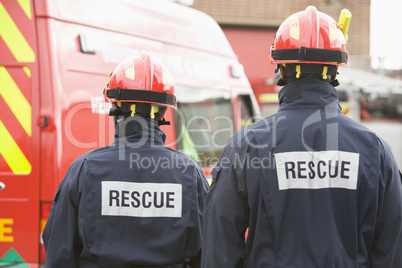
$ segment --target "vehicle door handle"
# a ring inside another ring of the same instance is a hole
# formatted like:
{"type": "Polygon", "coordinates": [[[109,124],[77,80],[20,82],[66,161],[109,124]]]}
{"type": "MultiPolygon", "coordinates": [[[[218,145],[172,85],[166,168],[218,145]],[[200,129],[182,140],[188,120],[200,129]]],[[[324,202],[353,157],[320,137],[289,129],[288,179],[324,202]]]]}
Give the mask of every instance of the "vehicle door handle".
{"type": "Polygon", "coordinates": [[[2,182],[0,182],[0,190],[1,192],[4,188],[5,190],[6,185],[2,182]]]}

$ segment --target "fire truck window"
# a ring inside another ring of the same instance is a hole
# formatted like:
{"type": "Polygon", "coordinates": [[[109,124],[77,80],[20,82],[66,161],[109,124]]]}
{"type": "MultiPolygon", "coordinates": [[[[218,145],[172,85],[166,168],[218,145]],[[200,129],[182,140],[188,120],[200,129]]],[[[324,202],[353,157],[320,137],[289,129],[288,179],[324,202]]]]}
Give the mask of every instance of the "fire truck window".
{"type": "Polygon", "coordinates": [[[241,124],[241,128],[243,128],[255,122],[255,118],[254,113],[252,106],[252,102],[250,96],[248,95],[240,95],[239,98],[239,109],[241,124]]]}
{"type": "Polygon", "coordinates": [[[176,86],[177,108],[175,112],[175,122],[177,149],[187,154],[202,167],[210,167],[216,164],[224,147],[235,131],[233,110],[232,106],[230,93],[207,89],[199,89],[176,86]]]}

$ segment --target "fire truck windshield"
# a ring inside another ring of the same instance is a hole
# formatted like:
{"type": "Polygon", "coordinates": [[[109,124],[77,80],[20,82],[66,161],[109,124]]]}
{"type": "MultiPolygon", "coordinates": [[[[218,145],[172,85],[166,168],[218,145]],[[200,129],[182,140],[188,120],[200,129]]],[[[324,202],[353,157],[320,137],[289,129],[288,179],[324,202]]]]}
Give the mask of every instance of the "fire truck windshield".
{"type": "Polygon", "coordinates": [[[187,154],[202,167],[211,167],[216,164],[225,145],[233,134],[235,130],[233,109],[230,92],[208,89],[204,89],[176,86],[177,108],[175,112],[175,121],[177,149],[187,154]]]}

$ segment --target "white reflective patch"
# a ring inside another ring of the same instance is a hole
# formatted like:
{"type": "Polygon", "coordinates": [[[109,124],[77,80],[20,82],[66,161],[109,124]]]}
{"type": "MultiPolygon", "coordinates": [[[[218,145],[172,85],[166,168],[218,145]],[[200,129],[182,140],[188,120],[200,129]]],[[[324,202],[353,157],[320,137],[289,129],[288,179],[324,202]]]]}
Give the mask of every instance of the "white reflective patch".
{"type": "Polygon", "coordinates": [[[102,181],[102,206],[101,215],[116,216],[147,217],[182,217],[182,184],[162,183],[138,183],[118,181],[102,181]]]}
{"type": "Polygon", "coordinates": [[[296,152],[275,153],[275,158],[279,188],[280,190],[293,189],[311,189],[334,188],[342,188],[355,190],[357,187],[357,183],[359,163],[359,154],[355,153],[340,151],[323,151],[317,152],[302,151],[296,152]]]}

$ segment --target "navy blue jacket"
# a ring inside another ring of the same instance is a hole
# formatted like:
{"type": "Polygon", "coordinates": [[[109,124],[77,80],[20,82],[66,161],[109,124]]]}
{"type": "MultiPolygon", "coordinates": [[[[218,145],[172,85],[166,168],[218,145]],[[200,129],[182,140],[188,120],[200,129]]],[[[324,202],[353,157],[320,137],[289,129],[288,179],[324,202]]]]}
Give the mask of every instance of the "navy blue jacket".
{"type": "Polygon", "coordinates": [[[203,172],[198,165],[185,155],[164,146],[165,136],[155,121],[134,116],[130,124],[128,136],[118,135],[117,127],[116,137],[112,145],[89,152],[75,160],[70,166],[57,190],[51,211],[43,233],[43,239],[47,255],[45,266],[51,268],[94,267],[135,267],[145,265],[165,265],[192,261],[193,267],[199,265],[199,257],[201,246],[201,223],[203,207],[208,185],[203,172]]]}
{"type": "Polygon", "coordinates": [[[218,164],[212,172],[214,178],[207,198],[204,212],[202,266],[206,268],[221,267],[329,268],[373,267],[402,268],[402,192],[401,175],[388,145],[367,128],[343,115],[338,103],[336,90],[328,83],[309,80],[302,80],[285,86],[279,93],[280,107],[277,113],[254,124],[235,134],[225,147],[218,164]],[[245,233],[248,227],[248,236],[245,244],[245,233]]]}

